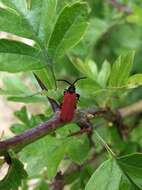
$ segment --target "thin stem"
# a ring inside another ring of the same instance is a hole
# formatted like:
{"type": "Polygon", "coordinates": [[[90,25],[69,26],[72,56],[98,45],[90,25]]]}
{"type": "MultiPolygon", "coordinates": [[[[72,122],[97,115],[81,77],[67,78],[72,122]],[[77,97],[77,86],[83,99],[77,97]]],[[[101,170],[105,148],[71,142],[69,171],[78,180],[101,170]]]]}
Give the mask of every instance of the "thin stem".
{"type": "Polygon", "coordinates": [[[98,139],[106,149],[113,157],[117,157],[116,156],[115,154],[112,150],[104,140],[99,134],[96,130],[94,131],[98,139]]]}

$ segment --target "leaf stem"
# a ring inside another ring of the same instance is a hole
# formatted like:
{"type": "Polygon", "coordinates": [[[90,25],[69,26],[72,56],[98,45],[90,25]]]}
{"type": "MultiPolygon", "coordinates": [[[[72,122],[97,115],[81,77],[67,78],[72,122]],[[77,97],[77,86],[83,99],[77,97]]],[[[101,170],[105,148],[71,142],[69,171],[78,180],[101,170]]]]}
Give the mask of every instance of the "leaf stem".
{"type": "Polygon", "coordinates": [[[116,157],[116,155],[108,145],[104,140],[99,134],[96,130],[94,131],[98,139],[106,149],[111,155],[111,156],[116,157]]]}

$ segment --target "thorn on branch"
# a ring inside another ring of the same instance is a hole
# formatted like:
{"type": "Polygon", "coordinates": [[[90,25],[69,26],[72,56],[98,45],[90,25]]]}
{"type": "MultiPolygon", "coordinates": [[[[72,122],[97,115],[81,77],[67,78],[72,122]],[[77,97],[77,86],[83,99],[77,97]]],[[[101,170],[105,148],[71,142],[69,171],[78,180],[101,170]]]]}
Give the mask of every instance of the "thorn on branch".
{"type": "Polygon", "coordinates": [[[38,83],[42,90],[44,90],[48,91],[48,89],[47,88],[37,75],[34,73],[34,75],[38,83]]]}
{"type": "Polygon", "coordinates": [[[53,98],[47,97],[52,108],[53,112],[56,112],[60,110],[60,106],[57,102],[57,100],[56,102],[53,98]]]}
{"type": "MultiPolygon", "coordinates": [[[[58,103],[56,103],[58,102],[54,100],[54,99],[47,96],[49,102],[52,108],[53,112],[59,111],[60,107],[58,103]]],[[[48,91],[48,89],[47,88],[37,75],[34,73],[34,75],[38,83],[42,90],[44,90],[48,91]]]]}

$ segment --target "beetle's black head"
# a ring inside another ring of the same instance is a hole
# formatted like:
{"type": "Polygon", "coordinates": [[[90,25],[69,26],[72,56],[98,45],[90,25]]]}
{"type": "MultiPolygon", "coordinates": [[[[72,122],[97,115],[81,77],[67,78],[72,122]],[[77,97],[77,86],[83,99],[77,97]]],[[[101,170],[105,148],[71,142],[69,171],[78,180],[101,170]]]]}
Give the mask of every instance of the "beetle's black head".
{"type": "Polygon", "coordinates": [[[75,93],[76,91],[76,89],[74,85],[70,85],[67,90],[67,91],[71,93],[75,93]]]}
{"type": "Polygon", "coordinates": [[[72,83],[69,82],[69,81],[62,79],[56,80],[59,81],[63,81],[69,84],[70,85],[67,90],[68,92],[75,93],[76,92],[75,85],[74,85],[77,81],[82,79],[86,79],[86,77],[81,77],[77,79],[72,83]]]}

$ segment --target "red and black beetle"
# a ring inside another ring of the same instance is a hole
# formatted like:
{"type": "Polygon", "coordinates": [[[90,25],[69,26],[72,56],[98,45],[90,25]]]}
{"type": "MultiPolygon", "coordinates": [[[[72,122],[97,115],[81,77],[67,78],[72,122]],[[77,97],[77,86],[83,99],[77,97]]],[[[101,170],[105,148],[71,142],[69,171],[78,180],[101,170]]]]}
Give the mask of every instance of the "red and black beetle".
{"type": "Polygon", "coordinates": [[[87,77],[81,77],[77,79],[72,83],[68,82],[70,81],[64,80],[57,80],[59,81],[63,81],[69,84],[70,85],[67,90],[64,91],[63,103],[62,101],[61,105],[61,110],[60,117],[62,121],[67,123],[71,121],[73,118],[77,103],[78,99],[79,99],[80,95],[76,93],[75,83],[79,80],[84,79],[87,77]]]}

